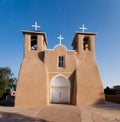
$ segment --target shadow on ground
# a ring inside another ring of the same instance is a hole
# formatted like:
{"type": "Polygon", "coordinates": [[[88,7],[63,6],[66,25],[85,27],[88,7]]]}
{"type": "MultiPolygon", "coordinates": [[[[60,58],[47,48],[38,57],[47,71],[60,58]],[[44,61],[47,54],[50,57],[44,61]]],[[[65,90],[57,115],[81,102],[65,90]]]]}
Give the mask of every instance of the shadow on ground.
{"type": "Polygon", "coordinates": [[[32,117],[29,117],[21,114],[15,113],[4,112],[0,112],[0,122],[51,122],[44,119],[37,118],[35,117],[36,118],[32,117]]]}
{"type": "Polygon", "coordinates": [[[105,101],[105,103],[104,104],[94,105],[93,106],[93,107],[98,108],[105,109],[116,110],[120,110],[120,104],[116,103],[108,102],[110,101],[105,101]]]}

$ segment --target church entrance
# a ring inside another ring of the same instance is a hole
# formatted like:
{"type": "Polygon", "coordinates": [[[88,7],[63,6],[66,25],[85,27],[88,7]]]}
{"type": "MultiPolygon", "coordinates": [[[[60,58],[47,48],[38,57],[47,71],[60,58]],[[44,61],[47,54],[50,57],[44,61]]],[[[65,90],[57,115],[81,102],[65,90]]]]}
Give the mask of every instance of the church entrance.
{"type": "Polygon", "coordinates": [[[58,75],[55,75],[57,76],[53,77],[50,83],[50,103],[68,103],[66,104],[70,103],[70,89],[71,85],[69,79],[65,76],[61,74],[58,75]]]}

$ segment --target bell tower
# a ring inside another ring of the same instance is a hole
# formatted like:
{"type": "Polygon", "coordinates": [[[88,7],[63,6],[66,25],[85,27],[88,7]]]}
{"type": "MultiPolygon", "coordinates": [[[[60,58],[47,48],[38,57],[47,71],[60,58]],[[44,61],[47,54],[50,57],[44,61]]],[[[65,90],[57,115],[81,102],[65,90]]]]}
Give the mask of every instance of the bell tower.
{"type": "Polygon", "coordinates": [[[96,33],[82,32],[76,32],[75,36],[74,37],[72,45],[74,50],[75,50],[79,53],[86,53],[84,52],[88,53],[87,52],[94,54],[93,55],[95,54],[94,41],[96,34],[96,33]]]}
{"type": "Polygon", "coordinates": [[[24,57],[20,68],[18,80],[16,92],[15,106],[34,106],[43,105],[47,104],[48,91],[46,85],[47,87],[47,80],[48,82],[47,75],[47,68],[44,61],[44,54],[47,44],[46,32],[41,32],[36,29],[39,27],[35,21],[35,25],[31,25],[36,28],[35,29],[34,31],[23,30],[22,32],[24,36],[24,57]],[[40,87],[40,88],[38,87],[39,85],[40,87]]]}
{"type": "Polygon", "coordinates": [[[33,31],[22,30],[22,32],[24,36],[24,57],[29,58],[31,57],[31,54],[35,54],[36,53],[37,55],[38,51],[40,51],[38,52],[45,51],[47,45],[47,41],[46,34],[47,33],[38,31],[38,28],[41,26],[37,25],[37,22],[34,23],[36,24],[31,26],[35,28],[35,30],[33,31]]]}
{"type": "Polygon", "coordinates": [[[104,93],[101,79],[97,63],[95,55],[95,50],[94,41],[96,34],[97,33],[89,32],[84,32],[85,29],[88,29],[83,26],[81,29],[82,29],[82,32],[76,32],[74,37],[72,45],[74,50],[78,53],[76,53],[77,60],[76,77],[76,95],[77,93],[76,100],[76,105],[90,105],[99,103],[103,103],[104,101],[104,93]]]}
{"type": "Polygon", "coordinates": [[[26,57],[30,58],[31,56],[29,55],[34,54],[36,53],[37,55],[38,51],[40,52],[45,51],[47,45],[47,41],[46,34],[45,32],[32,31],[28,31],[24,30],[21,32],[23,32],[24,38],[24,57],[28,58],[26,57]]]}

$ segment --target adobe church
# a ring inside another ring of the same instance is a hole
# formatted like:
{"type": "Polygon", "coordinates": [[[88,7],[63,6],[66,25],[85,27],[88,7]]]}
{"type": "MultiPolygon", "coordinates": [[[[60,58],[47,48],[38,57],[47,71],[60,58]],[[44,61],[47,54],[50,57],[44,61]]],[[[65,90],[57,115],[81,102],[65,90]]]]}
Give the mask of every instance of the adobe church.
{"type": "Polygon", "coordinates": [[[53,49],[47,49],[46,47],[48,43],[47,40],[46,33],[44,32],[38,31],[38,26],[36,21],[35,25],[31,25],[36,29],[33,31],[23,30],[24,40],[24,58],[21,64],[18,80],[16,94],[15,102],[15,106],[35,106],[46,105],[54,103],[62,104],[81,105],[91,105],[95,104],[104,103],[104,93],[99,71],[95,55],[95,49],[94,40],[97,33],[89,32],[85,32],[85,26],[81,27],[82,31],[80,32],[76,32],[73,39],[72,44],[73,50],[68,50],[65,46],[61,44],[61,40],[64,38],[60,35],[58,38],[60,41],[60,44],[56,45],[53,49]]]}

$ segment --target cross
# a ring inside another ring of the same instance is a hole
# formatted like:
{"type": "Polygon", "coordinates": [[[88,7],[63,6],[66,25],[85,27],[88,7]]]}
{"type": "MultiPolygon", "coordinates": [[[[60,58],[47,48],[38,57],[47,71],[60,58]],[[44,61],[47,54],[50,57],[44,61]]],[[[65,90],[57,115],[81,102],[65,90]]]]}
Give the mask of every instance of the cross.
{"type": "Polygon", "coordinates": [[[81,32],[83,32],[88,29],[86,28],[85,27],[83,23],[82,27],[79,28],[83,31],[81,32]]]}
{"type": "Polygon", "coordinates": [[[37,29],[41,27],[38,25],[37,26],[37,22],[35,20],[35,25],[33,25],[31,26],[35,28],[35,31],[39,30],[37,29]]]}
{"type": "Polygon", "coordinates": [[[59,39],[60,43],[61,46],[61,41],[64,39],[61,34],[59,37],[56,38],[59,39]]]}

